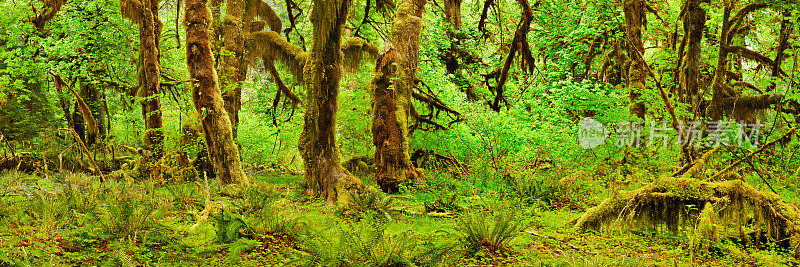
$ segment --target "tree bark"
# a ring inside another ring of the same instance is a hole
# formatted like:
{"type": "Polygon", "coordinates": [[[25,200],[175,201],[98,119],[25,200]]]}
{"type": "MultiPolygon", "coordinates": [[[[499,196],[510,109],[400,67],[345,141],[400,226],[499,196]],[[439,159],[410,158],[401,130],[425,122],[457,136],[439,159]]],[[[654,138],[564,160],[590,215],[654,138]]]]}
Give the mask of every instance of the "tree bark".
{"type": "Polygon", "coordinates": [[[679,75],[680,85],[679,96],[682,103],[692,104],[692,113],[699,116],[699,104],[703,101],[698,97],[699,88],[701,87],[699,70],[702,51],[702,47],[701,43],[705,26],[706,16],[705,10],[700,7],[700,0],[688,0],[686,4],[686,9],[683,20],[685,34],[684,35],[686,51],[683,56],[681,70],[679,75]]]}
{"type": "Polygon", "coordinates": [[[723,14],[722,28],[721,30],[718,55],[718,60],[714,77],[712,81],[712,101],[706,113],[709,116],[713,119],[718,120],[722,118],[723,114],[723,99],[729,97],[730,95],[726,86],[728,78],[726,78],[727,68],[727,57],[729,53],[729,43],[732,36],[729,36],[731,25],[730,16],[732,7],[732,3],[726,3],[723,14]]]}
{"type": "Polygon", "coordinates": [[[627,87],[631,89],[629,96],[631,105],[630,112],[643,120],[646,113],[646,108],[644,104],[639,101],[642,91],[646,90],[646,79],[647,77],[644,60],[640,55],[644,55],[644,49],[641,30],[646,16],[645,9],[645,3],[641,0],[627,0],[624,2],[625,28],[627,41],[626,45],[631,62],[628,72],[627,87]]]}
{"type": "Polygon", "coordinates": [[[339,148],[336,141],[336,130],[338,103],[338,92],[342,69],[342,54],[340,50],[342,39],[342,32],[351,4],[350,0],[313,0],[314,7],[310,17],[312,24],[314,40],[308,59],[304,66],[303,77],[303,84],[307,94],[307,98],[305,102],[304,127],[299,141],[298,148],[304,161],[305,171],[305,186],[309,195],[322,197],[329,203],[336,202],[341,204],[346,202],[348,198],[348,190],[360,185],[360,180],[342,167],[339,148]]]}
{"type": "Polygon", "coordinates": [[[419,60],[419,37],[422,24],[422,14],[424,10],[425,0],[403,0],[398,8],[396,17],[393,23],[391,44],[393,48],[386,53],[377,63],[375,76],[373,80],[374,107],[372,132],[373,136],[373,142],[376,147],[375,159],[376,167],[376,180],[381,189],[387,192],[393,192],[397,190],[399,184],[414,180],[420,175],[411,162],[409,151],[409,120],[412,94],[415,83],[416,71],[419,60]]]}
{"type": "Polygon", "coordinates": [[[141,51],[143,67],[143,81],[144,99],[141,104],[142,108],[143,116],[145,120],[145,148],[151,152],[148,161],[151,163],[160,159],[163,155],[163,134],[162,129],[163,123],[159,97],[161,92],[160,87],[161,66],[160,63],[160,36],[163,25],[158,16],[158,0],[144,0],[145,8],[141,23],[140,30],[141,51]]]}
{"type": "Polygon", "coordinates": [[[462,24],[461,8],[462,0],[445,0],[445,8],[446,20],[452,24],[457,29],[461,28],[462,24]]]}
{"type": "Polygon", "coordinates": [[[232,126],[233,137],[236,138],[239,119],[239,112],[241,108],[241,86],[240,82],[244,80],[245,76],[246,67],[243,63],[244,57],[244,39],[242,30],[243,24],[242,18],[244,11],[244,5],[243,0],[227,0],[226,5],[226,10],[222,25],[223,37],[223,45],[227,53],[222,55],[222,81],[223,97],[226,111],[230,118],[232,126]]]}
{"type": "Polygon", "coordinates": [[[214,59],[209,40],[209,27],[212,22],[210,10],[207,5],[207,0],[186,0],[186,10],[184,23],[187,30],[186,48],[187,66],[192,80],[193,90],[192,94],[195,107],[201,116],[203,130],[210,157],[223,184],[239,183],[249,184],[248,179],[243,172],[238,149],[233,139],[231,122],[225,110],[219,86],[219,82],[214,65],[214,59]]]}

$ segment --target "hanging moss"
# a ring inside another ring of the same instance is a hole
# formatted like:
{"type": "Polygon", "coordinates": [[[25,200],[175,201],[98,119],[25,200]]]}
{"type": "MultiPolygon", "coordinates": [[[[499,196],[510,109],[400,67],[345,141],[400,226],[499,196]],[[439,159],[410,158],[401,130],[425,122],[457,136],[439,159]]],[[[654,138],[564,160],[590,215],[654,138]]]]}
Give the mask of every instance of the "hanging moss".
{"type": "Polygon", "coordinates": [[[797,224],[800,220],[797,209],[784,201],[778,195],[768,192],[760,192],[741,180],[717,182],[708,182],[690,178],[678,178],[664,177],[635,191],[619,192],[606,199],[599,205],[590,209],[578,219],[575,228],[582,229],[608,230],[625,227],[651,227],[657,229],[666,229],[675,233],[680,227],[692,227],[697,220],[701,207],[706,207],[708,202],[715,206],[713,217],[706,218],[718,218],[718,222],[727,222],[720,225],[726,230],[741,229],[746,226],[763,231],[765,235],[776,240],[786,240],[794,246],[800,243],[800,228],[797,224]],[[747,220],[752,221],[752,225],[744,225],[747,220]]]}
{"type": "Polygon", "coordinates": [[[277,32],[271,31],[261,31],[250,34],[246,41],[245,45],[248,52],[248,56],[253,57],[261,57],[273,60],[277,59],[279,62],[288,67],[293,76],[299,81],[303,82],[303,69],[304,65],[308,59],[308,53],[304,51],[299,47],[290,43],[280,36],[277,32]]]}
{"type": "Polygon", "coordinates": [[[373,59],[377,58],[378,52],[378,48],[361,38],[355,37],[351,37],[341,44],[341,49],[343,56],[344,68],[346,71],[353,72],[357,71],[363,62],[364,56],[368,56],[369,59],[373,59]]]}
{"type": "Polygon", "coordinates": [[[273,9],[270,5],[266,3],[261,0],[247,0],[246,3],[245,11],[242,17],[242,21],[246,22],[250,22],[255,18],[260,18],[265,24],[269,26],[271,30],[276,32],[280,32],[282,28],[282,22],[273,9]]]}

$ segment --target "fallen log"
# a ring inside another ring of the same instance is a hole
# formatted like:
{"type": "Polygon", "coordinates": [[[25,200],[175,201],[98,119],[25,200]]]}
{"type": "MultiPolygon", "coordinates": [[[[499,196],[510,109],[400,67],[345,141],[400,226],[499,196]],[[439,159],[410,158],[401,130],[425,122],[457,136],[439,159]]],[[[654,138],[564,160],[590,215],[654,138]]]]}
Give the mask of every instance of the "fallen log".
{"type": "Polygon", "coordinates": [[[793,248],[796,256],[800,242],[800,216],[796,207],[786,202],[777,194],[770,192],[760,192],[742,180],[734,180],[718,182],[712,182],[689,178],[681,178],[663,177],[635,191],[621,191],[604,200],[601,204],[586,211],[575,223],[574,228],[582,230],[608,230],[624,228],[649,227],[677,232],[680,227],[686,228],[695,226],[703,208],[710,204],[714,206],[714,216],[726,224],[721,224],[722,229],[741,233],[744,227],[762,230],[769,239],[782,240],[782,245],[793,248]]]}

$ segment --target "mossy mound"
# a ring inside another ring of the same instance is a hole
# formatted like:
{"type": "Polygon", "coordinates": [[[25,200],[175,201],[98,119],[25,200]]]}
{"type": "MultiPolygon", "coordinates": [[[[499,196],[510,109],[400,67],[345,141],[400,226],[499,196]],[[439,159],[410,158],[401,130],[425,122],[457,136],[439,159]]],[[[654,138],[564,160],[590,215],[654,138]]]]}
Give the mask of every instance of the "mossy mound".
{"type": "Polygon", "coordinates": [[[737,180],[710,182],[689,178],[661,178],[634,191],[621,191],[606,199],[599,205],[590,209],[578,219],[574,227],[578,229],[610,230],[619,227],[648,227],[675,232],[680,228],[695,227],[702,209],[706,212],[713,211],[713,216],[721,223],[722,233],[737,233],[743,238],[746,232],[759,232],[769,238],[785,246],[790,246],[795,249],[800,242],[800,219],[797,208],[784,201],[777,194],[758,191],[743,181],[737,180]],[[705,207],[712,205],[713,209],[705,207]]]}

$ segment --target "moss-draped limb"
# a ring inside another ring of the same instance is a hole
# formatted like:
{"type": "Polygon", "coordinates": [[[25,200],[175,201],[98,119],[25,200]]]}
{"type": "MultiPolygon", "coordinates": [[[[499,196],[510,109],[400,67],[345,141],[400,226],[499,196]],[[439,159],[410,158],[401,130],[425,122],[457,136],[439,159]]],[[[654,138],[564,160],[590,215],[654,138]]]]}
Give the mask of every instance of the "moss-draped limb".
{"type": "Polygon", "coordinates": [[[341,51],[343,55],[343,65],[345,69],[350,72],[353,72],[359,69],[359,68],[363,62],[364,55],[371,59],[377,58],[378,54],[378,48],[360,37],[351,37],[342,43],[341,47],[341,51]]]}
{"type": "Polygon", "coordinates": [[[741,180],[734,180],[719,182],[708,182],[690,178],[674,178],[664,177],[635,191],[621,191],[606,199],[599,205],[590,209],[578,219],[574,227],[578,229],[613,229],[617,227],[646,227],[665,228],[671,231],[676,231],[681,227],[687,228],[695,224],[700,208],[709,203],[716,205],[715,216],[720,219],[721,227],[741,232],[740,229],[747,226],[762,230],[768,237],[790,243],[794,248],[800,241],[800,219],[797,208],[782,200],[780,196],[770,192],[760,192],[741,180]],[[754,225],[744,225],[751,218],[754,225]]]}
{"type": "MultiPolygon", "coordinates": [[[[772,67],[775,65],[775,61],[766,56],[765,56],[760,53],[751,50],[742,46],[730,46],[726,48],[728,53],[734,54],[732,53],[738,54],[747,59],[752,60],[762,65],[772,67]]],[[[777,66],[776,72],[782,76],[789,76],[784,70],[777,66]]]]}
{"type": "Polygon", "coordinates": [[[308,53],[304,51],[300,47],[293,44],[280,37],[279,33],[272,31],[258,31],[250,34],[246,41],[246,49],[250,57],[261,57],[272,61],[277,60],[289,69],[292,74],[297,81],[303,82],[303,69],[304,65],[308,59],[308,53]]]}
{"type": "Polygon", "coordinates": [[[282,28],[282,22],[271,6],[261,0],[246,0],[245,6],[245,10],[242,16],[242,21],[246,23],[250,23],[256,18],[260,18],[273,31],[280,32],[282,28]]]}
{"type": "Polygon", "coordinates": [[[250,184],[242,169],[238,148],[234,142],[230,120],[225,111],[217,77],[211,45],[209,41],[209,28],[212,24],[211,10],[207,7],[207,0],[186,0],[185,4],[186,10],[184,21],[187,34],[186,45],[187,67],[190,73],[193,88],[192,97],[196,110],[201,114],[203,130],[206,144],[216,172],[221,178],[223,184],[237,183],[250,184]]]}

